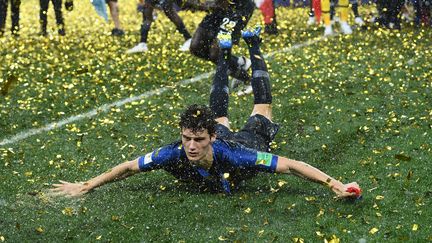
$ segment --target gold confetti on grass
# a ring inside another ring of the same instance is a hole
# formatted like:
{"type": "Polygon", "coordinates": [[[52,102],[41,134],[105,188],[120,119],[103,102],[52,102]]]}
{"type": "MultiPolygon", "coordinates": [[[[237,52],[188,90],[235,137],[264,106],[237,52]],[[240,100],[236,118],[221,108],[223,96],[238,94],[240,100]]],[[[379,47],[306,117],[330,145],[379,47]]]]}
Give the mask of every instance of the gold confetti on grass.
{"type": "Polygon", "coordinates": [[[292,238],[293,242],[296,243],[304,243],[305,241],[303,238],[299,237],[296,237],[292,238]]]}
{"type": "Polygon", "coordinates": [[[375,228],[371,228],[369,231],[370,234],[374,234],[378,232],[380,230],[378,228],[374,227],[375,228]]]}
{"type": "Polygon", "coordinates": [[[44,231],[43,227],[37,227],[35,230],[38,234],[42,234],[44,231]]]}
{"type": "Polygon", "coordinates": [[[326,238],[324,241],[326,243],[339,243],[341,242],[339,238],[335,235],[332,235],[330,239],[327,240],[326,238]]]}
{"type": "Polygon", "coordinates": [[[76,213],[75,210],[71,207],[66,207],[62,210],[62,214],[63,214],[67,216],[72,216],[76,213]]]}

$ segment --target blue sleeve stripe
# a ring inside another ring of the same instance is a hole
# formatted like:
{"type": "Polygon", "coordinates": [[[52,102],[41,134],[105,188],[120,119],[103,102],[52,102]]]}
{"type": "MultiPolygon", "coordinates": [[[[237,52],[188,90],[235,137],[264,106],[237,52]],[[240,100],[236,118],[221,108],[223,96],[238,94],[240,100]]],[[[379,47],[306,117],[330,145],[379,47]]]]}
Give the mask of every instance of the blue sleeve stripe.
{"type": "Polygon", "coordinates": [[[276,172],[278,157],[277,155],[273,155],[272,157],[271,166],[271,170],[272,172],[276,172]]]}
{"type": "Polygon", "coordinates": [[[141,171],[144,170],[144,156],[142,156],[138,158],[138,164],[139,168],[141,171]]]}

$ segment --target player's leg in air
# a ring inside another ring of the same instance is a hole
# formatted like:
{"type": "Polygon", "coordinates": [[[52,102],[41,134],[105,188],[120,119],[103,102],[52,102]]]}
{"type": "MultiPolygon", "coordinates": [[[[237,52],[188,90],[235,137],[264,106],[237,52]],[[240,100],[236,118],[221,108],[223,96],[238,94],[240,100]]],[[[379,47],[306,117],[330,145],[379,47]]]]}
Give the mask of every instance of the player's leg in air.
{"type": "MultiPolygon", "coordinates": [[[[254,96],[254,103],[253,110],[244,127],[239,132],[233,132],[229,129],[228,108],[229,93],[228,92],[228,76],[226,72],[228,69],[228,62],[230,58],[232,43],[229,35],[223,34],[218,35],[219,43],[221,51],[216,72],[211,90],[210,101],[210,107],[215,114],[217,123],[216,130],[217,137],[228,140],[237,142],[249,148],[261,151],[269,151],[271,142],[274,138],[278,130],[279,126],[272,122],[272,108],[271,106],[272,100],[269,76],[265,62],[260,50],[260,44],[261,40],[259,36],[261,30],[260,27],[252,30],[246,30],[241,34],[248,45],[252,66],[252,84],[254,96]]],[[[229,180],[233,187],[238,187],[243,181],[256,175],[259,171],[246,168],[239,168],[230,175],[229,180]]]]}
{"type": "Polygon", "coordinates": [[[251,83],[254,96],[254,106],[252,111],[251,116],[260,115],[266,118],[271,122],[272,120],[272,100],[270,79],[266,64],[262,55],[260,48],[261,38],[259,37],[261,29],[260,27],[256,27],[255,29],[243,31],[242,36],[248,46],[251,61],[252,65],[252,76],[251,83]]]}
{"type": "MultiPolygon", "coordinates": [[[[217,64],[219,56],[220,50],[216,37],[220,29],[226,29],[226,25],[235,24],[234,30],[228,31],[232,33],[233,37],[233,44],[238,44],[241,29],[245,27],[252,13],[252,10],[249,15],[237,16],[237,19],[233,20],[225,17],[226,15],[226,11],[215,11],[208,14],[199,25],[192,38],[190,49],[191,53],[196,56],[203,59],[212,61],[213,63],[217,64]]],[[[247,72],[250,66],[250,60],[242,56],[238,57],[230,54],[230,58],[228,61],[228,70],[230,76],[242,82],[249,82],[250,78],[249,74],[247,72]]],[[[234,81],[231,88],[235,88],[239,83],[234,81]]]]}
{"type": "MultiPolygon", "coordinates": [[[[251,83],[254,96],[254,106],[250,117],[246,126],[252,126],[252,123],[257,123],[253,120],[260,120],[260,124],[265,123],[272,124],[273,130],[272,134],[275,134],[278,126],[272,123],[272,100],[270,80],[266,64],[260,50],[260,44],[261,40],[259,36],[261,29],[261,27],[254,28],[256,29],[243,31],[242,35],[248,46],[252,65],[252,78],[251,83]]],[[[218,37],[221,50],[219,57],[217,68],[210,94],[210,108],[214,111],[217,122],[229,129],[228,108],[229,99],[228,78],[227,72],[231,51],[232,43],[230,37],[225,33],[220,33],[218,37]]],[[[268,148],[258,147],[252,144],[256,141],[250,141],[251,145],[251,148],[262,150],[268,150],[268,148]]],[[[268,143],[271,141],[265,141],[268,143]]]]}

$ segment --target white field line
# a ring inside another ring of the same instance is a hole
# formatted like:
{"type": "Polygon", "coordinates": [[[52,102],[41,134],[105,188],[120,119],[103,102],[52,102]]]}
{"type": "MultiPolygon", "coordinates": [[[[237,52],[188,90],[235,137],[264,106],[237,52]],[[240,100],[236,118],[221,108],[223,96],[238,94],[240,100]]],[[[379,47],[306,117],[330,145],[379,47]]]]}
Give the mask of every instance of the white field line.
{"type": "MultiPolygon", "coordinates": [[[[164,87],[146,92],[139,95],[127,98],[108,104],[103,105],[85,113],[77,115],[55,122],[50,123],[42,127],[38,128],[30,129],[26,131],[21,132],[9,138],[6,138],[0,141],[0,146],[2,146],[15,143],[25,139],[31,136],[46,132],[62,127],[67,124],[93,117],[99,114],[108,112],[111,108],[124,106],[126,104],[130,103],[164,93],[169,90],[170,90],[177,86],[172,86],[168,87],[164,87]]],[[[285,48],[278,51],[269,53],[263,56],[267,58],[274,55],[278,53],[286,53],[303,47],[308,46],[323,40],[323,37],[311,40],[285,48]]],[[[215,72],[213,71],[198,75],[190,79],[183,80],[179,82],[178,86],[185,85],[197,82],[210,77],[215,72]]]]}

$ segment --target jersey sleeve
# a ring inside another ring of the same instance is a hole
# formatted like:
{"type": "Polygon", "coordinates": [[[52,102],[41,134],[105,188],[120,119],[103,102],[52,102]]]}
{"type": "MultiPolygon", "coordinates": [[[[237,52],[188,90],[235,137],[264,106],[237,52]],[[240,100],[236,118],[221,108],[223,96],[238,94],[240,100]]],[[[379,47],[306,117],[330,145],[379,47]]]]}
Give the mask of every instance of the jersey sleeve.
{"type": "Polygon", "coordinates": [[[248,148],[242,145],[236,144],[234,145],[230,145],[228,149],[226,155],[227,153],[226,159],[233,165],[237,167],[248,168],[253,168],[257,169],[261,171],[271,172],[272,173],[276,171],[277,162],[278,160],[278,156],[270,153],[258,151],[253,149],[248,148]]]}
{"type": "Polygon", "coordinates": [[[152,152],[148,153],[145,155],[138,158],[138,164],[140,171],[147,171],[164,168],[166,166],[178,160],[181,152],[181,145],[175,144],[171,144],[157,149],[152,152]]]}

